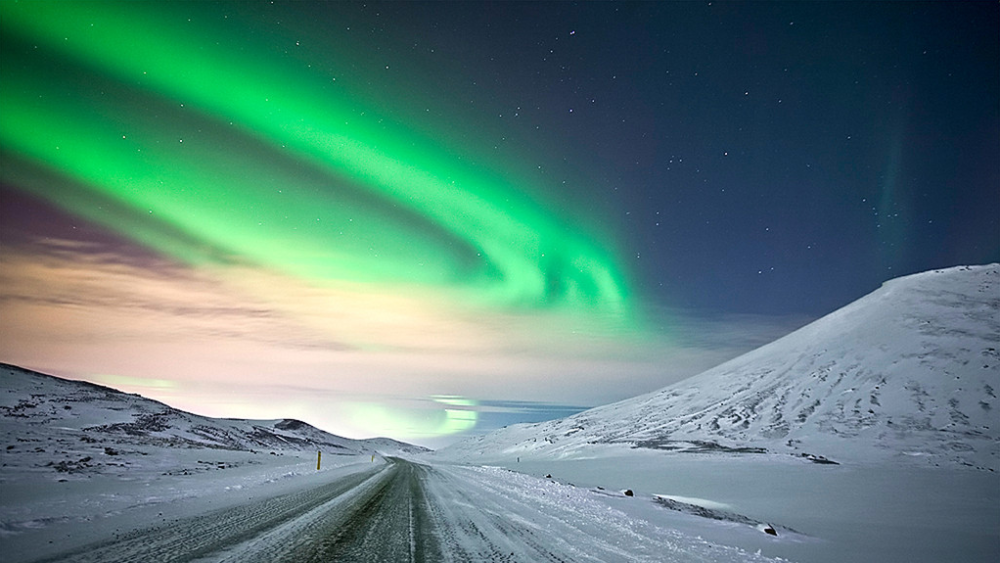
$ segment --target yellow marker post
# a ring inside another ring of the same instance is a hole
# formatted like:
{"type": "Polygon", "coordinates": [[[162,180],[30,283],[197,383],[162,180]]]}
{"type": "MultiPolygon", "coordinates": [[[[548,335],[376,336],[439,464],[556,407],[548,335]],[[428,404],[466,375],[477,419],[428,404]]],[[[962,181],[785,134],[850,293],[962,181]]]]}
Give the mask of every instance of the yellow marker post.
{"type": "Polygon", "coordinates": [[[317,470],[320,470],[321,460],[321,451],[318,451],[317,454],[317,470]]]}
{"type": "Polygon", "coordinates": [[[376,456],[372,455],[371,460],[371,462],[374,462],[374,457],[376,456]]]}

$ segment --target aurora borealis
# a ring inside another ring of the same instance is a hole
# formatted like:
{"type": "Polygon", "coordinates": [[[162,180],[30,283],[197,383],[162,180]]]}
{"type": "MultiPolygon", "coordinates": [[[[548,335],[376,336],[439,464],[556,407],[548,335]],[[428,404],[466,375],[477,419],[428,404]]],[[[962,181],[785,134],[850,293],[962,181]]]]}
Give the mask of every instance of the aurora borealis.
{"type": "MultiPolygon", "coordinates": [[[[329,77],[296,69],[288,60],[244,40],[210,41],[227,33],[216,10],[187,19],[172,17],[169,5],[8,6],[4,18],[13,31],[23,30],[73,67],[73,72],[43,73],[44,60],[28,61],[26,67],[13,66],[5,75],[4,105],[15,110],[3,123],[2,139],[14,156],[44,167],[139,214],[153,209],[155,220],[191,236],[199,244],[310,280],[467,287],[470,298],[503,304],[589,306],[620,310],[625,297],[620,274],[606,250],[528,201],[519,184],[464,164],[443,147],[435,147],[427,139],[357,110],[326,87],[329,77]],[[171,103],[192,109],[173,119],[160,116],[171,112],[171,103]],[[62,93],[92,91],[96,85],[101,95],[65,97],[62,93]],[[80,29],[81,18],[91,20],[90,29],[80,29]],[[176,37],[191,35],[190,43],[176,41],[176,37]],[[248,188],[247,177],[261,179],[248,188]]],[[[90,211],[89,217],[185,262],[197,264],[205,257],[149,234],[150,229],[90,211]]],[[[68,210],[81,214],[91,207],[84,201],[68,210]]]]}
{"type": "MultiPolygon", "coordinates": [[[[811,56],[788,28],[853,26],[828,9],[767,5],[747,20],[736,6],[677,5],[237,3],[1,2],[0,179],[3,185],[1,360],[127,388],[207,415],[299,417],[335,433],[425,440],[472,431],[492,411],[512,421],[646,392],[772,338],[898,275],[931,267],[998,259],[997,220],[981,213],[997,200],[997,165],[963,161],[971,147],[989,155],[998,116],[984,100],[997,91],[995,77],[966,92],[963,108],[934,106],[944,90],[921,81],[961,60],[957,90],[997,59],[995,41],[971,59],[947,40],[983,8],[964,7],[920,45],[895,44],[871,30],[855,30],[871,57],[858,65],[824,44],[811,56]],[[883,69],[877,42],[887,51],[937,52],[938,68],[883,69]],[[717,24],[728,30],[706,48],[693,30],[717,24]],[[857,94],[847,90],[851,81],[870,80],[857,94]],[[935,147],[934,133],[958,142],[935,147]]],[[[905,6],[895,37],[939,19],[938,6],[905,6]]],[[[900,16],[884,6],[878,17],[900,16]]]]}

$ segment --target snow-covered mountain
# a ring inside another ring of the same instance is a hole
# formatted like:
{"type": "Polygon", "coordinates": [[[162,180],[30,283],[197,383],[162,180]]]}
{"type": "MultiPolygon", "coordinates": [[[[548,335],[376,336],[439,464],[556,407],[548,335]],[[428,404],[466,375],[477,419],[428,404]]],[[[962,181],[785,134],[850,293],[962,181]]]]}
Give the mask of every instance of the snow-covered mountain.
{"type": "Polygon", "coordinates": [[[891,280],[872,293],[776,341],[691,378],[655,392],[544,423],[516,425],[456,444],[439,452],[442,456],[470,460],[517,456],[560,458],[587,457],[604,444],[686,452],[712,451],[788,453],[822,463],[825,459],[858,462],[910,459],[922,464],[961,465],[994,471],[1000,468],[1000,264],[932,271],[891,280]]]}
{"type": "Polygon", "coordinates": [[[49,465],[67,470],[98,464],[96,460],[113,461],[117,452],[138,447],[193,448],[281,453],[287,451],[322,451],[328,454],[418,453],[426,449],[385,438],[355,440],[333,435],[301,421],[291,419],[267,420],[218,419],[192,414],[140,396],[85,382],[63,379],[0,363],[0,427],[3,437],[3,462],[6,467],[37,467],[36,458],[45,459],[49,465]],[[57,451],[65,454],[58,459],[57,451]]]}

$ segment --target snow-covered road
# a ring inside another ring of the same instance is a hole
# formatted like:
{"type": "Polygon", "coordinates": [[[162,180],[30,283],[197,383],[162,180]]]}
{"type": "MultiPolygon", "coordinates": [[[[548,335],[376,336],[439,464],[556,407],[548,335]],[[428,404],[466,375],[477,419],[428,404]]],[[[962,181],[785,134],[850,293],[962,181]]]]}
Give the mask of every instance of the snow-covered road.
{"type": "Polygon", "coordinates": [[[291,531],[300,535],[321,516],[346,503],[344,498],[370,487],[370,483],[385,472],[384,466],[346,475],[318,487],[262,500],[251,500],[246,503],[140,529],[77,548],[72,552],[59,554],[43,561],[92,562],[158,561],[163,562],[231,559],[219,555],[226,551],[249,549],[253,553],[267,557],[275,555],[279,539],[287,539],[280,533],[291,531]],[[260,541],[261,537],[272,541],[260,541]]]}
{"type": "Polygon", "coordinates": [[[442,561],[465,562],[665,562],[678,561],[751,562],[771,559],[669,530],[629,516],[605,502],[601,493],[497,468],[422,464],[391,457],[387,463],[336,473],[323,484],[168,521],[78,547],[41,561],[94,562],[271,562],[352,561],[365,562],[442,561]]]}

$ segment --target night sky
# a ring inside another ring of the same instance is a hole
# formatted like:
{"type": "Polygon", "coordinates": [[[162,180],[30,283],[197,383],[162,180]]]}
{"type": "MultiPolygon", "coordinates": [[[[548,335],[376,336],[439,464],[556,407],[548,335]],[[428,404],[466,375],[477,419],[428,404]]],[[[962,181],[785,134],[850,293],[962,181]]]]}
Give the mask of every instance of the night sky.
{"type": "Polygon", "coordinates": [[[434,446],[513,422],[542,420],[657,389],[781,336],[862,296],[893,277],[935,268],[1000,261],[1000,6],[992,2],[890,3],[420,3],[58,3],[6,1],[0,12],[0,361],[136,392],[200,414],[262,418],[295,417],[352,438],[381,434],[434,446]]]}

